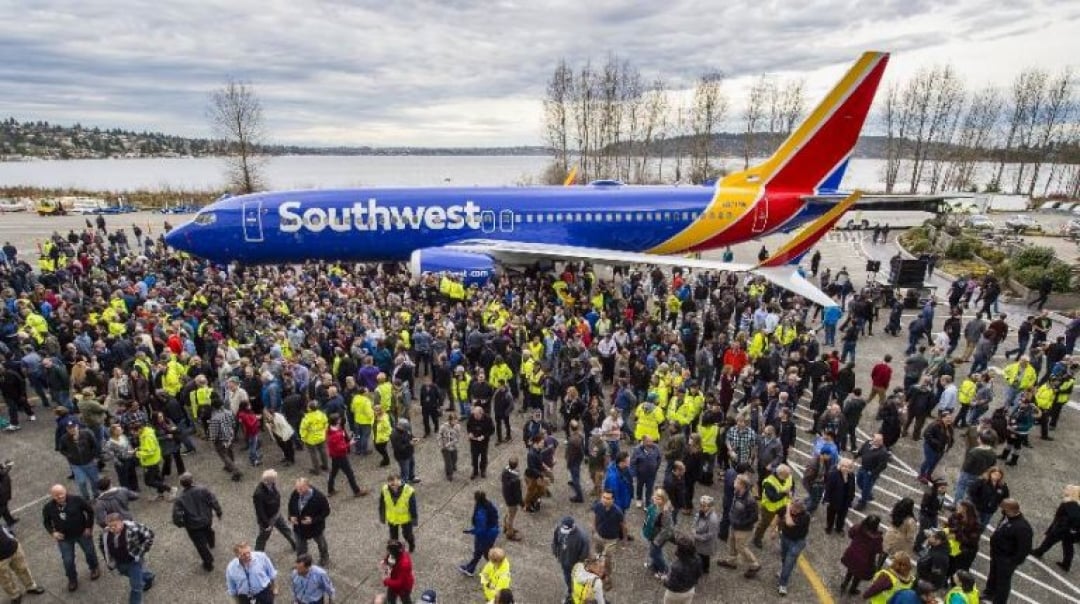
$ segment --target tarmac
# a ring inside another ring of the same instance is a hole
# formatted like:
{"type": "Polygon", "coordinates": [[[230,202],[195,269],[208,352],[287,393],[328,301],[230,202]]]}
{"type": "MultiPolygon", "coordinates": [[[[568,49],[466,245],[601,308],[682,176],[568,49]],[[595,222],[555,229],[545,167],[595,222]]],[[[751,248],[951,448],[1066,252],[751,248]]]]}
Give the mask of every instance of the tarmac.
{"type": "MultiPolygon", "coordinates": [[[[284,496],[295,478],[306,474],[306,454],[299,452],[297,466],[282,468],[277,448],[264,446],[264,467],[250,468],[238,447],[237,460],[244,460],[244,480],[232,483],[209,447],[201,441],[199,452],[184,459],[197,481],[217,493],[226,514],[217,524],[216,571],[205,573],[184,531],[171,525],[169,503],[141,501],[133,505],[134,516],[157,532],[148,565],[158,576],[145,602],[227,602],[223,573],[235,541],[254,541],[256,529],[250,497],[263,468],[276,467],[284,496]]],[[[460,532],[467,527],[475,489],[484,489],[502,510],[498,476],[511,455],[525,457],[520,440],[492,449],[487,479],[470,481],[467,452],[459,462],[459,477],[449,483],[441,477],[442,460],[433,435],[417,447],[419,523],[414,602],[425,588],[437,589],[442,603],[461,604],[483,601],[478,579],[461,576],[456,567],[471,556],[471,537],[460,532]]],[[[52,451],[53,421],[42,411],[36,423],[24,422],[22,432],[0,434],[0,456],[14,460],[12,512],[22,520],[15,528],[36,579],[49,593],[25,598],[26,602],[69,602],[109,604],[127,601],[127,580],[111,573],[92,583],[80,554],[80,589],[69,595],[56,546],[40,524],[40,511],[51,484],[64,483],[74,492],[63,457],[52,451]]],[[[764,569],[754,580],[714,565],[698,585],[696,601],[711,603],[862,601],[855,597],[837,595],[844,568],[838,562],[848,539],[824,534],[821,525],[823,512],[818,511],[798,570],[791,581],[787,598],[777,596],[775,574],[779,569],[779,543],[769,540],[758,554],[764,569]]],[[[366,603],[382,591],[378,567],[388,531],[378,523],[375,495],[354,499],[339,485],[327,531],[332,562],[329,572],[339,593],[336,603],[366,603]]],[[[538,514],[518,513],[517,525],[525,539],[517,543],[499,540],[511,561],[516,602],[560,603],[564,587],[559,568],[550,551],[551,536],[561,517],[570,514],[587,527],[591,520],[587,504],[569,503],[568,474],[560,462],[552,489],[554,498],[545,499],[538,514]]],[[[1075,468],[1080,461],[1079,440],[1066,437],[1080,428],[1080,415],[1073,408],[1065,409],[1053,443],[1033,438],[1034,448],[1023,452],[1019,467],[1006,469],[1007,481],[1039,536],[1049,524],[1065,483],[1078,481],[1075,468]]],[[[642,566],[648,555],[640,531],[643,514],[634,508],[628,512],[628,524],[636,539],[617,548],[614,601],[620,604],[649,604],[661,601],[663,589],[642,566]]],[[[1080,601],[1077,572],[1065,576],[1053,563],[1060,555],[1055,547],[1042,562],[1029,558],[1014,578],[1013,601],[1034,604],[1080,601]]],[[[912,470],[921,463],[921,446],[905,438],[894,448],[895,460],[877,485],[877,499],[867,511],[885,515],[900,495],[919,500],[921,489],[912,470]]],[[[819,244],[825,266],[837,270],[845,264],[857,285],[866,281],[865,259],[895,254],[894,244],[869,244],[869,234],[833,232],[819,244]]],[[[31,215],[0,215],[0,241],[13,241],[25,254],[39,238],[84,225],[82,217],[43,218],[31,215]]],[[[877,332],[859,343],[857,358],[858,385],[868,390],[869,368],[887,353],[893,354],[894,381],[898,383],[906,337],[894,338],[877,332]]],[[[164,218],[177,225],[187,217],[140,213],[106,217],[110,228],[137,223],[157,235],[164,218]]],[[[361,485],[375,491],[385,479],[387,468],[378,468],[375,456],[351,460],[361,485]]],[[[284,577],[290,571],[293,555],[279,534],[270,539],[267,551],[284,577]]],[[[946,455],[937,473],[954,481],[964,454],[960,443],[946,455]]],[[[802,428],[808,426],[809,411],[800,409],[800,441],[792,458],[798,472],[811,447],[802,428]]],[[[761,244],[749,243],[735,248],[736,260],[753,260],[761,244]]],[[[875,430],[875,407],[866,409],[860,427],[864,434],[875,430]]],[[[983,576],[988,568],[985,541],[974,571],[983,576]]],[[[763,240],[768,249],[776,249],[786,237],[777,235],[763,240]]],[[[697,487],[697,494],[721,495],[719,482],[712,488],[697,487]]],[[[280,601],[290,601],[288,582],[283,580],[280,601]]],[[[515,434],[520,434],[522,415],[512,417],[515,434]]],[[[1004,304],[1002,309],[1015,318],[1021,310],[1004,304]]],[[[316,487],[325,490],[325,475],[312,479],[316,487]]],[[[681,516],[679,526],[685,529],[691,518],[681,516]]],[[[853,510],[848,519],[857,523],[861,517],[853,510]]],[[[1004,366],[1000,356],[991,365],[1004,366]]]]}

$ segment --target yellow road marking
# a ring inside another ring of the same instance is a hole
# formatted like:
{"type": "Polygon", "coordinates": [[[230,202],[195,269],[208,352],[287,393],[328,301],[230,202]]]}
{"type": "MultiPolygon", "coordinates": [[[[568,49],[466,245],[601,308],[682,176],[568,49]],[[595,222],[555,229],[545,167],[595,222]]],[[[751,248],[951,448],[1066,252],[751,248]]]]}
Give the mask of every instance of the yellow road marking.
{"type": "Polygon", "coordinates": [[[820,604],[835,604],[834,599],[818,573],[801,553],[797,561],[798,567],[807,580],[817,597],[820,604]]]}

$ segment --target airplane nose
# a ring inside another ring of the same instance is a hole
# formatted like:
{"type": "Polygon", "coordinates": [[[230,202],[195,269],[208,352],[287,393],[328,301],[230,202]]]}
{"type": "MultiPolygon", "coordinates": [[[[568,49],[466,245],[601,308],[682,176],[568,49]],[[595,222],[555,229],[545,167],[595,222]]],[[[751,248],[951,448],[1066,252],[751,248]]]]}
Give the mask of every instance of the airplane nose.
{"type": "Polygon", "coordinates": [[[169,247],[182,252],[193,253],[191,237],[191,230],[189,225],[184,224],[171,229],[165,236],[165,242],[169,247]]]}

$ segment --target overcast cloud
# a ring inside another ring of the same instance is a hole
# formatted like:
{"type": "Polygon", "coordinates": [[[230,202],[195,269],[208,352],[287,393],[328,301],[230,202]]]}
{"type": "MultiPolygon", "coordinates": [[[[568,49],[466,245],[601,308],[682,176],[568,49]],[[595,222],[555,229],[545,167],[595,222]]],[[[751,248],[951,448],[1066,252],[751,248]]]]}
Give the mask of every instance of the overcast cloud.
{"type": "Polygon", "coordinates": [[[728,75],[727,89],[737,112],[748,83],[762,72],[806,78],[809,98],[816,101],[863,49],[893,51],[887,78],[903,78],[922,66],[949,60],[972,85],[1006,84],[1024,67],[1037,64],[1056,71],[1080,58],[1080,5],[1066,0],[880,0],[869,2],[846,0],[723,2],[688,1],[401,0],[372,2],[361,0],[203,0],[184,2],[0,0],[0,116],[209,136],[205,110],[208,93],[230,78],[251,81],[262,100],[272,142],[321,145],[380,145],[467,146],[543,144],[539,105],[551,70],[561,57],[578,66],[588,58],[601,63],[610,52],[629,60],[649,78],[658,76],[687,87],[699,73],[719,69],[728,75]]]}

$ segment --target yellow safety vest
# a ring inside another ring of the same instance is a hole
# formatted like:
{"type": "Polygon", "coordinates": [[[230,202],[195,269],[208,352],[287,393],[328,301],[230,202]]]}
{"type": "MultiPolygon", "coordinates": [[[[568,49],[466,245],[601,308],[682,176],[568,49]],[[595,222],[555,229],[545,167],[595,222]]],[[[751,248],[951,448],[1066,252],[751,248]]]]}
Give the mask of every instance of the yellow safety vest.
{"type": "Polygon", "coordinates": [[[385,413],[375,419],[374,426],[374,444],[380,444],[385,443],[389,441],[392,429],[389,415],[385,413]]]}
{"type": "Polygon", "coordinates": [[[511,588],[511,579],[510,562],[508,558],[504,558],[497,567],[492,561],[487,562],[481,571],[480,576],[480,581],[484,594],[485,600],[489,602],[493,601],[501,590],[511,588]]]}
{"type": "Polygon", "coordinates": [[[354,422],[359,425],[372,425],[374,418],[373,403],[370,397],[365,394],[357,394],[353,396],[350,406],[350,409],[353,414],[354,422]]]}
{"type": "Polygon", "coordinates": [[[136,358],[133,362],[133,366],[144,376],[142,377],[149,379],[151,370],[150,364],[144,359],[136,358]]]}
{"type": "Polygon", "coordinates": [[[584,567],[584,563],[578,562],[571,571],[571,575],[573,579],[572,598],[573,604],[583,604],[593,597],[595,581],[600,579],[592,574],[584,581],[578,581],[579,569],[584,567]]]}
{"type": "Polygon", "coordinates": [[[1056,390],[1048,384],[1044,384],[1036,390],[1035,400],[1036,406],[1043,411],[1047,411],[1051,408],[1055,401],[1057,396],[1056,390]]]}
{"type": "Polygon", "coordinates": [[[971,592],[964,592],[961,587],[954,587],[947,592],[943,604],[980,604],[980,599],[978,587],[974,585],[971,592]],[[956,602],[954,596],[959,595],[962,599],[960,603],[956,602]]]}
{"type": "Polygon", "coordinates": [[[768,512],[774,513],[789,503],[793,481],[790,475],[783,483],[775,474],[771,474],[763,481],[763,485],[771,485],[778,491],[786,491],[786,495],[776,501],[770,500],[765,494],[764,487],[762,490],[762,495],[760,503],[761,508],[768,512]]]}
{"type": "Polygon", "coordinates": [[[173,397],[183,388],[183,379],[187,372],[183,365],[172,358],[168,363],[165,374],[162,381],[162,388],[173,397]]]}
{"type": "Polygon", "coordinates": [[[209,386],[203,386],[192,391],[189,398],[192,412],[194,418],[199,418],[199,411],[201,407],[209,405],[213,391],[209,386]]]}
{"type": "Polygon", "coordinates": [[[873,578],[872,583],[880,577],[884,575],[889,577],[892,585],[889,589],[874,596],[868,602],[868,604],[887,604],[892,595],[899,591],[906,589],[910,589],[914,583],[914,579],[910,579],[905,582],[898,577],[889,569],[882,569],[877,572],[873,578]]]}
{"type": "Polygon", "coordinates": [[[513,377],[513,372],[505,363],[494,365],[489,372],[489,378],[491,385],[495,388],[508,384],[513,377]]]}
{"type": "Polygon", "coordinates": [[[649,436],[655,441],[659,441],[659,424],[664,421],[664,413],[660,406],[656,406],[650,414],[645,408],[645,402],[639,405],[635,411],[635,439],[640,440],[645,436],[649,436]]]}
{"type": "Polygon", "coordinates": [[[958,400],[961,405],[965,406],[970,405],[974,398],[977,389],[977,385],[975,381],[969,378],[964,380],[960,386],[958,392],[958,400]]]}
{"type": "Polygon", "coordinates": [[[452,382],[452,389],[451,387],[453,402],[460,403],[468,402],[468,389],[472,379],[466,374],[463,379],[454,378],[452,382]]]}
{"type": "Polygon", "coordinates": [[[1062,381],[1057,391],[1056,404],[1064,404],[1068,402],[1074,389],[1075,381],[1073,378],[1069,377],[1062,381]]]}
{"type": "Polygon", "coordinates": [[[300,424],[300,433],[301,439],[305,445],[317,446],[325,442],[328,425],[328,419],[326,415],[323,411],[316,409],[317,410],[307,412],[303,417],[300,424]]]}
{"type": "Polygon", "coordinates": [[[161,450],[154,429],[149,426],[144,426],[139,433],[139,447],[136,451],[136,455],[142,467],[152,467],[158,465],[162,459],[161,450]]]}
{"type": "Polygon", "coordinates": [[[1025,369],[1023,375],[1019,377],[1020,368],[1019,363],[1012,363],[1005,368],[1004,373],[1005,380],[1009,385],[1022,390],[1026,390],[1030,388],[1035,384],[1037,377],[1036,373],[1030,365],[1025,369]]]}
{"type": "Polygon", "coordinates": [[[748,355],[750,359],[754,360],[763,355],[766,347],[766,338],[764,333],[759,331],[754,334],[747,350],[748,355]]]}
{"type": "Polygon", "coordinates": [[[382,495],[384,504],[385,518],[387,524],[400,526],[410,524],[412,519],[409,510],[409,502],[414,493],[414,489],[408,484],[403,484],[401,492],[395,502],[391,496],[390,490],[388,485],[383,485],[382,490],[382,495]]]}
{"type": "Polygon", "coordinates": [[[393,386],[387,381],[376,386],[375,390],[378,396],[378,402],[386,412],[390,413],[394,412],[393,386]]]}
{"type": "Polygon", "coordinates": [[[701,438],[702,450],[705,454],[714,455],[718,453],[718,445],[717,441],[719,433],[719,425],[715,423],[707,425],[703,424],[699,426],[698,432],[701,438]]]}

